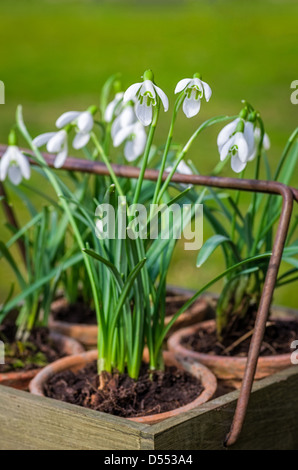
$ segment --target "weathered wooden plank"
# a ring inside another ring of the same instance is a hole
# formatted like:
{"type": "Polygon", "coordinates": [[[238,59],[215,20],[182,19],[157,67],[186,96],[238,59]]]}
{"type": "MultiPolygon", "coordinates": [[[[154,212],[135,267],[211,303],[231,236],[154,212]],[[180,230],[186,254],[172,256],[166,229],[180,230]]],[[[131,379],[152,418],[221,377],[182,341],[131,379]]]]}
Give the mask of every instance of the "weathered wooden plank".
{"type": "Polygon", "coordinates": [[[133,422],[106,414],[97,412],[47,398],[32,395],[27,392],[18,391],[8,387],[0,386],[0,449],[58,449],[65,449],[69,450],[80,449],[108,450],[125,449],[153,449],[153,439],[151,434],[146,432],[149,426],[133,422]]]}
{"type": "MultiPolygon", "coordinates": [[[[100,413],[46,398],[34,396],[27,393],[0,386],[0,449],[102,449],[106,450],[129,449],[185,450],[204,449],[224,449],[223,441],[231,422],[239,392],[233,392],[188,412],[152,426],[132,422],[106,414],[100,413]]],[[[234,445],[232,449],[298,449],[298,400],[296,399],[298,383],[298,367],[293,367],[256,383],[251,398],[246,421],[239,441],[234,445]]]]}
{"type": "MultiPolygon", "coordinates": [[[[297,398],[298,382],[298,367],[293,367],[257,382],[254,386],[250,401],[247,415],[240,438],[230,449],[281,449],[298,449],[298,402],[297,398]]],[[[151,427],[155,437],[154,449],[165,450],[225,449],[223,443],[225,436],[229,429],[239,392],[237,391],[216,399],[179,417],[175,417],[151,427]]]]}

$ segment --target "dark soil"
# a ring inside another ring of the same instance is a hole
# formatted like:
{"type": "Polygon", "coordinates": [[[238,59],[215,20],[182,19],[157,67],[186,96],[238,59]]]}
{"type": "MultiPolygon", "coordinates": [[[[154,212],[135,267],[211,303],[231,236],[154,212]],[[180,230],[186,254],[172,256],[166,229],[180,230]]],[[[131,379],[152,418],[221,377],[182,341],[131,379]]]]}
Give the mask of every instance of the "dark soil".
{"type": "Polygon", "coordinates": [[[79,324],[96,325],[96,311],[92,308],[82,300],[79,300],[78,302],[70,304],[64,305],[66,306],[60,308],[57,312],[54,313],[54,319],[60,321],[70,323],[79,324]]]}
{"type": "MultiPolygon", "coordinates": [[[[54,313],[54,319],[60,321],[68,323],[79,324],[96,325],[96,315],[95,310],[88,305],[82,300],[79,300],[78,302],[66,305],[54,313]]],[[[177,296],[168,292],[166,300],[166,316],[171,316],[175,314],[184,304],[190,297],[184,296],[177,296]]]]}
{"type": "Polygon", "coordinates": [[[15,340],[16,328],[15,324],[10,322],[0,325],[0,339],[5,343],[5,364],[0,365],[0,373],[3,373],[22,370],[26,371],[42,367],[64,356],[58,345],[49,338],[49,333],[48,329],[42,327],[33,329],[27,341],[23,342],[15,340]]]}
{"type": "MultiPolygon", "coordinates": [[[[240,331],[238,330],[232,331],[226,336],[222,342],[218,341],[214,327],[202,330],[197,330],[192,336],[184,337],[181,342],[185,347],[201,353],[212,354],[223,356],[237,356],[246,357],[248,352],[251,339],[251,335],[240,343],[227,352],[226,349],[253,329],[253,324],[250,324],[240,331]]],[[[298,338],[298,320],[287,321],[279,320],[270,320],[267,325],[263,342],[261,347],[260,356],[268,356],[282,354],[291,352],[290,344],[298,338]]]]}
{"type": "Polygon", "coordinates": [[[165,371],[154,372],[153,376],[149,376],[146,364],[142,364],[139,380],[135,381],[126,374],[117,374],[113,375],[102,390],[98,390],[99,380],[95,361],[78,372],[64,371],[52,377],[45,386],[45,392],[46,396],[95,410],[123,417],[139,417],[169,411],[191,402],[202,393],[203,389],[201,382],[187,372],[179,370],[175,367],[166,367],[165,371]]]}

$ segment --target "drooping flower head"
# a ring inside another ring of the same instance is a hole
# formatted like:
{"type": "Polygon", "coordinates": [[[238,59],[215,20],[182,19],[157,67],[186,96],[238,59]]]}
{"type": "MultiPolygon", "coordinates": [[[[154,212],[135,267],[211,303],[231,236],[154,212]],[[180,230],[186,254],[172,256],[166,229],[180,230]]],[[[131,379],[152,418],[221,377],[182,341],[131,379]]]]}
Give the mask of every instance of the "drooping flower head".
{"type": "Polygon", "coordinates": [[[22,178],[29,179],[31,174],[30,165],[27,157],[21,152],[17,146],[17,141],[16,134],[14,130],[12,130],[9,135],[8,142],[8,148],[4,153],[0,161],[0,180],[3,181],[5,180],[7,176],[14,185],[19,185],[22,180],[22,178]]]}
{"type": "Polygon", "coordinates": [[[114,147],[118,147],[120,145],[125,141],[124,151],[124,155],[127,161],[131,162],[137,159],[143,152],[146,144],[147,136],[144,126],[138,121],[122,128],[116,133],[114,137],[113,142],[114,147]]]}
{"type": "Polygon", "coordinates": [[[123,100],[124,92],[117,92],[113,100],[110,102],[106,108],[104,115],[104,120],[109,123],[110,122],[111,122],[115,114],[116,114],[122,100],[123,100]]]}
{"type": "Polygon", "coordinates": [[[63,129],[57,132],[50,132],[42,134],[38,136],[33,140],[33,144],[37,147],[41,147],[46,144],[47,151],[50,153],[57,154],[54,163],[54,167],[58,168],[62,167],[67,157],[68,153],[68,135],[67,130],[63,129]]]}
{"type": "Polygon", "coordinates": [[[135,110],[137,117],[145,127],[152,123],[153,113],[153,109],[158,103],[159,98],[163,105],[165,113],[168,109],[169,105],[168,99],[165,93],[157,86],[153,82],[154,78],[151,70],[147,70],[144,74],[144,81],[132,85],[128,88],[124,94],[123,102],[127,102],[131,100],[135,101],[135,110]]]}
{"type": "Polygon", "coordinates": [[[95,106],[91,106],[87,111],[80,112],[76,111],[71,111],[63,113],[56,121],[56,127],[60,129],[70,124],[74,126],[76,131],[76,135],[74,139],[72,144],[75,149],[80,149],[87,145],[90,139],[90,134],[92,130],[94,125],[94,121],[93,116],[96,113],[97,109],[95,106]]]}
{"type": "MultiPolygon", "coordinates": [[[[248,162],[252,161],[256,156],[260,142],[261,135],[260,128],[256,126],[255,120],[255,113],[251,113],[250,117],[247,117],[248,112],[245,107],[240,113],[238,118],[237,118],[223,128],[218,135],[217,139],[217,143],[221,161],[224,161],[229,155],[231,158],[231,167],[237,174],[244,170],[248,162]]],[[[268,136],[265,132],[262,143],[263,148],[267,150],[270,146],[270,141],[268,136]]]]}
{"type": "Polygon", "coordinates": [[[180,80],[176,86],[175,90],[175,94],[182,92],[184,90],[185,97],[183,103],[183,110],[185,114],[188,118],[195,116],[199,112],[201,104],[201,100],[204,96],[207,102],[208,102],[212,94],[212,91],[209,85],[205,82],[201,80],[201,74],[195,74],[192,78],[188,78],[180,80]]]}

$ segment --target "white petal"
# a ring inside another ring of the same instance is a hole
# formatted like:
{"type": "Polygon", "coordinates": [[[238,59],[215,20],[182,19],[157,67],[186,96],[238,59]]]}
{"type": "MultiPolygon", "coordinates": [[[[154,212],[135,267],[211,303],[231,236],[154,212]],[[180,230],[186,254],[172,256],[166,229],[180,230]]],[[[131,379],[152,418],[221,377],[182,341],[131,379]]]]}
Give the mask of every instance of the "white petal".
{"type": "Polygon", "coordinates": [[[113,143],[114,147],[117,147],[123,143],[134,131],[134,125],[130,125],[120,129],[118,133],[114,136],[113,143]]]}
{"type": "Polygon", "coordinates": [[[68,147],[66,144],[64,147],[57,155],[54,162],[54,166],[55,168],[59,168],[62,167],[67,157],[68,151],[68,147]]]}
{"type": "Polygon", "coordinates": [[[255,138],[254,127],[253,123],[249,122],[245,122],[244,129],[244,137],[247,143],[248,147],[248,151],[249,157],[255,153],[256,149],[255,138]]]}
{"type": "Polygon", "coordinates": [[[74,149],[80,149],[86,146],[90,139],[90,134],[88,133],[78,132],[74,138],[72,145],[74,149]]]}
{"type": "Polygon", "coordinates": [[[116,94],[114,100],[109,103],[105,111],[104,118],[106,122],[111,122],[113,118],[115,111],[118,105],[122,99],[124,94],[123,92],[116,94]]]}
{"type": "Polygon", "coordinates": [[[204,90],[205,98],[207,102],[210,100],[212,93],[212,91],[210,87],[206,82],[202,81],[200,82],[202,83],[204,90]]]}
{"type": "Polygon", "coordinates": [[[11,160],[11,156],[13,153],[12,147],[15,147],[13,146],[9,146],[3,155],[0,161],[0,180],[3,181],[6,179],[7,174],[8,170],[11,160]]]}
{"type": "Polygon", "coordinates": [[[263,146],[265,150],[269,150],[271,145],[270,139],[267,133],[265,133],[263,139],[263,146]]]}
{"type": "Polygon", "coordinates": [[[149,92],[152,96],[154,99],[156,95],[155,90],[156,87],[151,80],[145,80],[142,84],[142,86],[140,90],[140,94],[142,95],[147,92],[149,92]]]}
{"type": "Polygon", "coordinates": [[[249,156],[248,149],[248,145],[244,137],[244,134],[241,132],[237,132],[234,137],[234,144],[237,145],[238,149],[238,156],[241,161],[241,162],[246,163],[249,156]]]}
{"type": "Polygon", "coordinates": [[[188,165],[182,160],[178,165],[177,170],[178,173],[187,175],[191,175],[193,174],[192,171],[188,165]]]}
{"type": "Polygon", "coordinates": [[[80,112],[74,111],[71,111],[63,113],[56,121],[56,126],[57,128],[61,128],[73,121],[82,113],[80,112]]]}
{"type": "Polygon", "coordinates": [[[239,121],[239,118],[238,118],[233,121],[225,126],[219,133],[217,139],[217,144],[219,148],[223,146],[230,138],[233,133],[236,129],[237,125],[239,121]]]}
{"type": "Polygon", "coordinates": [[[193,85],[194,85],[198,88],[199,88],[200,91],[202,96],[203,96],[204,92],[203,82],[198,78],[194,78],[193,81],[193,85]]]}
{"type": "Polygon", "coordinates": [[[185,89],[188,84],[193,80],[189,78],[185,78],[187,79],[183,79],[178,82],[175,89],[175,94],[180,92],[185,89]]]}
{"type": "Polygon", "coordinates": [[[67,138],[67,134],[65,130],[61,130],[54,134],[54,136],[50,138],[50,139],[47,144],[47,148],[48,152],[53,153],[57,153],[61,150],[62,146],[66,140],[67,138]]]}
{"type": "Polygon", "coordinates": [[[123,110],[119,116],[119,119],[121,127],[124,127],[130,125],[135,122],[137,121],[135,113],[133,106],[128,105],[130,106],[125,106],[123,110]]]}
{"type": "MultiPolygon", "coordinates": [[[[269,150],[271,143],[270,145],[270,140],[268,135],[266,132],[263,137],[263,147],[265,150],[269,150]]],[[[259,127],[255,127],[254,132],[255,137],[257,141],[260,139],[261,132],[259,127]]]]}
{"type": "Polygon", "coordinates": [[[141,87],[142,86],[142,82],[140,83],[136,83],[130,86],[125,92],[123,98],[123,102],[126,102],[134,99],[137,93],[141,87]]]}
{"type": "Polygon", "coordinates": [[[31,171],[29,162],[27,157],[18,149],[17,149],[15,154],[16,160],[20,169],[21,173],[22,174],[24,178],[28,180],[30,177],[31,171]]]}
{"type": "Polygon", "coordinates": [[[231,159],[231,167],[234,172],[239,173],[243,171],[247,164],[246,162],[243,163],[238,157],[237,155],[233,155],[231,159]]]}
{"type": "Polygon", "coordinates": [[[11,182],[15,185],[19,185],[22,180],[22,175],[21,170],[18,165],[14,164],[13,164],[9,166],[8,171],[8,176],[11,182]]]}
{"type": "Polygon", "coordinates": [[[147,137],[147,135],[143,126],[139,123],[138,123],[133,127],[135,127],[134,132],[135,136],[132,140],[128,140],[125,145],[124,150],[124,154],[127,161],[133,161],[139,157],[143,152],[145,148],[147,137]]]}
{"type": "Polygon", "coordinates": [[[166,113],[169,107],[169,102],[168,98],[164,92],[158,87],[155,84],[154,87],[162,102],[164,109],[164,110],[166,113]]]}
{"type": "Polygon", "coordinates": [[[189,98],[186,96],[183,102],[183,110],[186,116],[186,117],[190,118],[194,116],[199,113],[201,103],[200,99],[196,99],[196,100],[191,97],[192,98],[189,98]]]}
{"type": "Polygon", "coordinates": [[[57,132],[48,132],[50,133],[45,133],[38,136],[34,139],[33,140],[33,145],[37,146],[35,147],[40,147],[47,143],[56,133],[57,132]]]}
{"type": "Polygon", "coordinates": [[[80,113],[80,114],[77,120],[77,125],[80,131],[81,132],[85,133],[89,133],[92,130],[94,123],[92,114],[88,111],[87,111],[80,113]]]}
{"type": "Polygon", "coordinates": [[[229,152],[230,148],[233,143],[233,139],[229,139],[221,148],[220,155],[220,160],[223,161],[225,160],[229,152]]]}
{"type": "Polygon", "coordinates": [[[141,122],[144,126],[148,126],[152,121],[152,106],[147,106],[146,103],[141,104],[138,102],[135,109],[137,117],[141,122]]]}

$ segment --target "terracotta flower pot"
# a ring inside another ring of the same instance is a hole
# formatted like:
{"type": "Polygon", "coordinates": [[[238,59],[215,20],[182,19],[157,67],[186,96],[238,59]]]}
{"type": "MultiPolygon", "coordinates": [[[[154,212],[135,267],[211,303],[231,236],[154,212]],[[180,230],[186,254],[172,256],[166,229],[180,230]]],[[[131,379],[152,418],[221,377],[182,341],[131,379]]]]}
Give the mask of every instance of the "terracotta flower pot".
{"type": "MultiPolygon", "coordinates": [[[[203,392],[192,402],[179,408],[163,413],[134,418],[126,418],[129,420],[148,424],[152,424],[194,408],[202,404],[211,399],[215,392],[217,387],[217,382],[215,377],[212,372],[202,365],[197,363],[189,363],[186,367],[181,364],[178,357],[176,358],[174,354],[167,351],[164,354],[165,365],[174,365],[181,369],[185,368],[190,373],[199,378],[204,388],[203,392]]],[[[67,370],[76,371],[84,367],[88,363],[97,359],[97,350],[93,350],[74,356],[63,358],[50,364],[40,371],[29,384],[29,391],[35,395],[44,396],[44,384],[55,374],[67,370]]]]}
{"type": "MultiPolygon", "coordinates": [[[[73,338],[79,341],[88,349],[96,348],[97,344],[97,325],[93,325],[80,323],[72,323],[55,319],[55,314],[62,308],[67,307],[67,302],[65,298],[61,298],[52,303],[51,309],[51,313],[49,321],[49,327],[51,330],[73,338]]],[[[202,297],[201,297],[185,312],[177,319],[170,331],[170,334],[180,328],[181,328],[200,322],[206,317],[207,313],[210,309],[208,302],[202,297]]],[[[173,309],[173,306],[177,305],[177,311],[182,301],[186,302],[191,297],[192,293],[182,289],[168,288],[167,291],[166,304],[173,309]]],[[[167,316],[165,321],[166,326],[170,321],[173,316],[167,316]]]]}
{"type": "Polygon", "coordinates": [[[66,298],[60,298],[52,303],[51,308],[51,312],[49,320],[49,326],[50,330],[56,332],[74,339],[78,341],[82,344],[88,349],[96,347],[97,343],[97,325],[76,323],[72,323],[64,321],[56,320],[55,315],[60,309],[66,307],[68,304],[66,298]]]}
{"type": "MultiPolygon", "coordinates": [[[[203,364],[212,370],[217,377],[221,379],[233,379],[239,380],[243,378],[247,359],[246,357],[228,356],[222,356],[211,354],[201,353],[189,349],[182,345],[182,338],[193,334],[197,331],[207,329],[214,330],[216,326],[215,320],[209,320],[193,326],[179,330],[172,335],[168,340],[168,347],[170,351],[193,359],[203,364]]],[[[282,370],[292,365],[291,362],[291,353],[277,355],[265,356],[259,357],[255,377],[255,379],[260,379],[266,377],[282,370]]],[[[282,321],[286,321],[284,317],[282,321]]]]}
{"type": "MultiPolygon", "coordinates": [[[[39,368],[26,371],[15,371],[4,373],[0,373],[0,384],[22,390],[28,390],[28,386],[30,382],[38,373],[42,369],[39,368]]],[[[72,338],[67,337],[54,332],[50,332],[50,338],[54,341],[59,344],[60,342],[62,351],[67,355],[78,354],[82,353],[84,350],[83,346],[78,342],[72,338]]]]}

